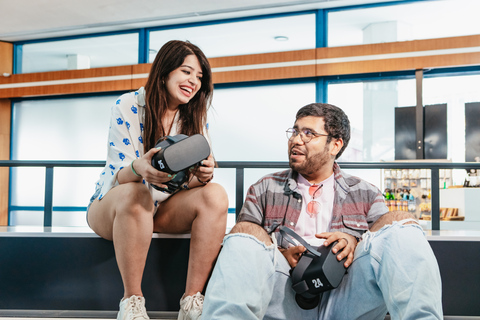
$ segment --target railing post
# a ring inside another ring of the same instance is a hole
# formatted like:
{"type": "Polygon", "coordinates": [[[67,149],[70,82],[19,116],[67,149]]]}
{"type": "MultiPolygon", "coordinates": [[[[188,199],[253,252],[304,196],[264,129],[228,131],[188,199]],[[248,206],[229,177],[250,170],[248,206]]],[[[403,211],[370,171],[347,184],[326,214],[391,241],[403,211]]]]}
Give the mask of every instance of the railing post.
{"type": "Polygon", "coordinates": [[[431,212],[432,230],[440,230],[440,210],[439,187],[439,168],[432,168],[431,171],[431,212]]]}
{"type": "Polygon", "coordinates": [[[51,227],[52,225],[53,200],[53,183],[54,169],[52,165],[47,165],[46,167],[45,180],[45,189],[44,212],[44,227],[51,227]]]}
{"type": "Polygon", "coordinates": [[[237,219],[241,209],[243,205],[244,197],[243,191],[244,189],[244,168],[236,168],[236,198],[235,207],[236,219],[237,219]]]}

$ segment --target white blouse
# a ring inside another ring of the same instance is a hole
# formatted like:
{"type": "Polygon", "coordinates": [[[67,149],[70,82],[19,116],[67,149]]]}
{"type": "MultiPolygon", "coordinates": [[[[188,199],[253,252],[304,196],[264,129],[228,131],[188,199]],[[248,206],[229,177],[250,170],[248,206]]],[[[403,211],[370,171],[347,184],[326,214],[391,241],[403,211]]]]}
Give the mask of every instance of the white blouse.
{"type": "MultiPolygon", "coordinates": [[[[109,130],[108,145],[108,151],[106,165],[100,176],[100,178],[96,183],[96,192],[100,201],[108,191],[118,185],[117,175],[120,169],[130,166],[132,161],[141,157],[145,153],[143,141],[144,137],[145,103],[145,91],[142,86],[138,91],[124,94],[118,98],[111,111],[111,121],[109,130]]],[[[161,202],[167,199],[171,194],[154,189],[149,183],[144,180],[142,181],[149,189],[154,201],[155,207],[161,202]]],[[[179,118],[179,113],[177,113],[173,122],[170,134],[172,136],[177,134],[177,126],[179,118]]]]}

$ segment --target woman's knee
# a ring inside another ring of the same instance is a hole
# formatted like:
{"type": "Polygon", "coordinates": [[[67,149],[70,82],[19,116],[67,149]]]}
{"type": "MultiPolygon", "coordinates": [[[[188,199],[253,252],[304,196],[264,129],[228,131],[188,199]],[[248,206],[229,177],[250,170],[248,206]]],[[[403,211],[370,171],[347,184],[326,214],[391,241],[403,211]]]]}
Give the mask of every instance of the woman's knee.
{"type": "Polygon", "coordinates": [[[146,186],[140,183],[128,183],[115,187],[117,188],[121,188],[116,195],[117,198],[115,202],[117,207],[116,209],[117,213],[124,213],[131,214],[129,213],[139,214],[144,213],[153,214],[154,208],[153,201],[150,192],[146,186]]]}
{"type": "Polygon", "coordinates": [[[220,184],[214,183],[209,183],[202,188],[201,204],[204,208],[208,208],[209,212],[215,211],[222,215],[228,213],[228,196],[224,188],[220,184]]]}

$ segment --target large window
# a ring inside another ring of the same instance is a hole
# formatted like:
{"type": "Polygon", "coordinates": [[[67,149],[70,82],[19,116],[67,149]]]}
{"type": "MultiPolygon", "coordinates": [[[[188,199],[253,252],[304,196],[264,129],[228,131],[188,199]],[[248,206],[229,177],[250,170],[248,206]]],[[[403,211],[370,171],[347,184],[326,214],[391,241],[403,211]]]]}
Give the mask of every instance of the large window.
{"type": "MultiPolygon", "coordinates": [[[[212,142],[214,155],[217,161],[288,161],[287,154],[287,139],[284,131],[293,126],[296,112],[303,106],[315,101],[315,82],[307,82],[306,83],[266,85],[233,88],[215,89],[213,107],[209,113],[209,132],[212,142]]],[[[223,185],[227,191],[231,208],[235,208],[235,169],[216,169],[214,181],[223,185]]],[[[245,171],[244,193],[247,188],[265,174],[272,172],[279,171],[279,169],[272,168],[270,169],[249,169],[245,171]]],[[[234,217],[233,213],[229,219],[229,227],[233,227],[234,217]]]]}
{"type": "Polygon", "coordinates": [[[115,35],[91,37],[54,41],[23,44],[21,52],[21,64],[17,66],[17,73],[27,73],[92,68],[127,65],[137,64],[139,62],[138,55],[139,42],[138,33],[128,33],[115,35]]]}
{"type": "MultiPolygon", "coordinates": [[[[109,96],[69,99],[27,100],[15,103],[13,108],[12,143],[12,160],[105,160],[108,130],[110,115],[110,107],[115,101],[116,96],[109,96]]],[[[86,225],[85,214],[85,208],[94,190],[94,185],[100,174],[102,168],[55,168],[54,174],[53,207],[53,226],[86,225]]],[[[43,225],[43,212],[45,181],[45,168],[36,168],[20,167],[11,169],[10,216],[10,225],[43,225]]]]}
{"type": "Polygon", "coordinates": [[[394,161],[395,129],[395,107],[416,106],[415,78],[410,80],[366,81],[347,83],[332,83],[328,85],[328,102],[342,108],[350,118],[352,134],[349,144],[339,161],[361,162],[366,161],[394,161]]]}
{"type": "Polygon", "coordinates": [[[480,1],[464,0],[441,0],[437,1],[416,1],[400,4],[360,8],[345,10],[331,11],[328,15],[328,46],[342,46],[386,42],[404,41],[480,34],[480,23],[478,23],[478,13],[480,9],[480,1]]]}
{"type": "Polygon", "coordinates": [[[187,40],[200,47],[207,57],[216,57],[297,50],[310,49],[315,48],[315,13],[280,17],[248,20],[198,26],[186,27],[154,31],[150,32],[150,39],[149,44],[150,50],[149,61],[152,62],[157,52],[163,44],[170,40],[187,40]]]}

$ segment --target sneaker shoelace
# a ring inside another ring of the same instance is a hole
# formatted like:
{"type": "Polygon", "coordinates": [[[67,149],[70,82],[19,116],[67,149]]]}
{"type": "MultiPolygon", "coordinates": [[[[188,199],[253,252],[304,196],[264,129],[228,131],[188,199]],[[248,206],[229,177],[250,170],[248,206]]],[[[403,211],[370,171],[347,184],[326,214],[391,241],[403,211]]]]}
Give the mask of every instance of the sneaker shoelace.
{"type": "Polygon", "coordinates": [[[142,303],[142,299],[139,297],[135,297],[130,299],[129,300],[129,312],[133,315],[132,319],[134,320],[139,319],[149,319],[144,306],[144,303],[142,303]]]}
{"type": "Polygon", "coordinates": [[[204,297],[203,296],[201,293],[197,292],[195,295],[191,296],[185,298],[185,303],[183,307],[184,310],[188,312],[189,311],[193,308],[191,307],[197,307],[199,308],[203,306],[204,297]]]}

